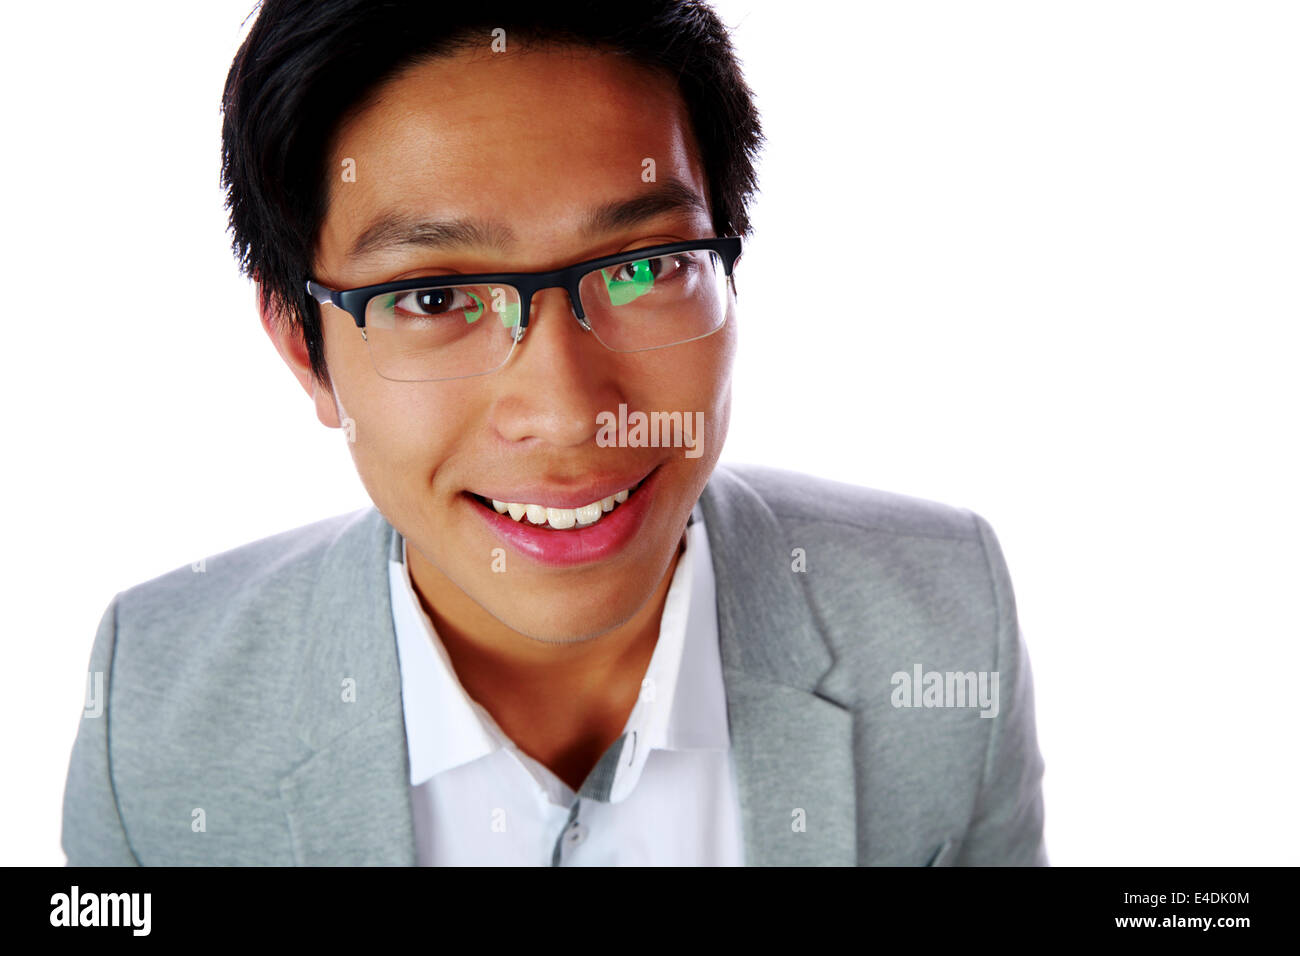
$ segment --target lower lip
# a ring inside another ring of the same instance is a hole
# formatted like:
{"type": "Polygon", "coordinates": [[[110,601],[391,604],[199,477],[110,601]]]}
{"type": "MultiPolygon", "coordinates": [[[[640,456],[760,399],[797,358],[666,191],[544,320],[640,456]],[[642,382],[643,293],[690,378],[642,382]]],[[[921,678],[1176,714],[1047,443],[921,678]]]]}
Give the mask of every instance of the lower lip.
{"type": "Polygon", "coordinates": [[[550,566],[565,567],[601,561],[615,555],[636,535],[648,511],[656,489],[658,471],[657,467],[629,496],[627,500],[589,527],[560,530],[529,524],[525,518],[517,522],[507,514],[500,514],[469,497],[469,504],[483,519],[494,533],[522,554],[550,566]]]}

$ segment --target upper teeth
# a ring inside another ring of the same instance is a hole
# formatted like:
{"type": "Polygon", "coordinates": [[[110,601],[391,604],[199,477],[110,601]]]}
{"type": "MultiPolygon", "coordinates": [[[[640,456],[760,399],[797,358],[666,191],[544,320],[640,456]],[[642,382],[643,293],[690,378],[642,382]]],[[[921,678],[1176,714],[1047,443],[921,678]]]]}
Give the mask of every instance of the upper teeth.
{"type": "Polygon", "coordinates": [[[616,506],[626,501],[632,489],[626,489],[578,508],[557,508],[531,503],[505,502],[492,498],[492,505],[499,514],[507,513],[517,522],[526,516],[531,524],[546,525],[558,530],[589,526],[595,523],[616,506]]]}

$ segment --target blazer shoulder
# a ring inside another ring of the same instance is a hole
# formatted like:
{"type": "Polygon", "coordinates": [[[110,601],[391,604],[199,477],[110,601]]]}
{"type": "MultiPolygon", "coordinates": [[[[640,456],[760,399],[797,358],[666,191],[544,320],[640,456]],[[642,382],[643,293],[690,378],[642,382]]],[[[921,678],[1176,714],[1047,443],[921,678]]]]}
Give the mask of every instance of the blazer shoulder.
{"type": "MultiPolygon", "coordinates": [[[[312,650],[336,636],[329,626],[341,620],[351,600],[373,607],[377,581],[388,575],[375,567],[388,525],[378,511],[371,507],[284,531],[205,558],[120,592],[106,610],[93,646],[90,672],[102,687],[100,715],[82,719],[65,789],[64,846],[71,862],[244,862],[292,859],[289,837],[277,827],[282,812],[277,782],[309,756],[312,745],[303,737],[297,711],[304,686],[312,687],[312,650]],[[215,850],[175,836],[175,820],[185,820],[198,805],[214,811],[215,850]]],[[[362,687],[379,687],[381,682],[350,666],[362,687]]],[[[339,623],[344,639],[358,630],[339,623]]],[[[365,654],[350,662],[363,668],[365,654]]]]}
{"type": "Polygon", "coordinates": [[[323,555],[347,536],[364,530],[364,526],[383,519],[372,506],[283,531],[199,560],[128,588],[118,595],[119,614],[141,629],[153,622],[166,621],[179,611],[192,615],[207,609],[218,612],[239,601],[240,595],[269,594],[276,600],[288,602],[311,588],[323,555]]]}
{"type": "Polygon", "coordinates": [[[826,522],[867,531],[896,535],[976,541],[980,539],[979,520],[969,509],[908,495],[768,466],[749,464],[728,464],[726,468],[751,488],[784,525],[793,522],[826,522]]]}

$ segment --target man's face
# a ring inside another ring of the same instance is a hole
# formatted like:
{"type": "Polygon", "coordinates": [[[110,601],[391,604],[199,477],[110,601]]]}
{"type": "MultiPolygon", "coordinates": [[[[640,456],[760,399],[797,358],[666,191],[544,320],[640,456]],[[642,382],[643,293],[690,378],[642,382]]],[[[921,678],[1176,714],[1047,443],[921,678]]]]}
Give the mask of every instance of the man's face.
{"type": "MultiPolygon", "coordinates": [[[[432,604],[459,602],[537,640],[566,643],[595,637],[629,621],[660,585],[676,554],[686,520],[718,459],[727,432],[736,328],[730,304],[726,325],[708,337],[662,349],[624,353],[611,352],[575,320],[565,290],[556,287],[534,295],[528,331],[505,366],[490,375],[435,382],[397,382],[378,376],[353,318],[331,305],[321,309],[326,359],[335,394],[317,393],[317,413],[324,424],[347,428],[358,473],[379,510],[406,538],[413,577],[432,604]],[[471,496],[547,505],[596,487],[613,492],[653,473],[653,480],[587,530],[540,530],[533,535],[581,535],[605,545],[599,556],[557,564],[500,532],[501,517],[471,496]],[[704,413],[699,457],[687,457],[682,447],[600,447],[598,413],[616,412],[622,402],[630,411],[704,413]],[[626,507],[634,517],[611,546],[595,533],[626,507]]],[[[586,232],[588,216],[602,206],[656,195],[674,177],[705,201],[706,187],[684,106],[670,82],[615,57],[570,47],[495,54],[486,49],[421,63],[388,84],[339,130],[330,154],[335,176],[316,252],[315,279],[334,289],[435,274],[549,270],[635,248],[714,236],[707,209],[665,205],[617,229],[586,232]],[[353,245],[377,220],[394,215],[417,220],[471,220],[505,224],[514,238],[500,247],[396,241],[356,256],[353,245]],[[355,182],[340,175],[348,159],[355,161],[355,182]],[[653,159],[655,182],[644,182],[645,159],[653,159]]]]}

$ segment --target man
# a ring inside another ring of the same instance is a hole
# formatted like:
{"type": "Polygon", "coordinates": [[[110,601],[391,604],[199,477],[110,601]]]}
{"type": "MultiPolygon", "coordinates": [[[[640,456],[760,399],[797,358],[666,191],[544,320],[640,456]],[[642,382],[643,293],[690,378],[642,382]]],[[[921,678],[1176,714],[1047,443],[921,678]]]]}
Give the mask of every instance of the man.
{"type": "Polygon", "coordinates": [[[258,285],[264,327],[326,426],[342,429],[374,507],[259,541],[118,594],[103,618],[89,667],[106,707],[82,719],[65,792],[63,844],[71,864],[506,864],[511,865],[1046,864],[1031,677],[1006,566],[988,523],[968,511],[772,469],[717,466],[727,429],[737,328],[735,280],[762,132],[722,24],[702,2],[515,4],[471,11],[421,2],[267,0],[232,66],[225,91],[224,174],[237,254],[258,285]]]}

